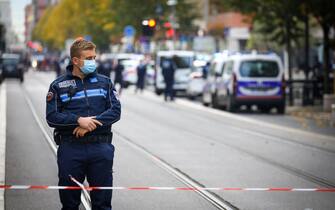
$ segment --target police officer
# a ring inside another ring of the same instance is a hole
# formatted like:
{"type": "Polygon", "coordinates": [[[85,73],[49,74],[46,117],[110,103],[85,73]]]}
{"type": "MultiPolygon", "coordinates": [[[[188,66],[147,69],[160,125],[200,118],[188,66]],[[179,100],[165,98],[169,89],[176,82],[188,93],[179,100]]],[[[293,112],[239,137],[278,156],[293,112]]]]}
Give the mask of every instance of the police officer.
{"type": "Polygon", "coordinates": [[[117,84],[119,84],[120,87],[119,88],[118,93],[121,95],[123,87],[124,87],[124,83],[123,76],[124,67],[121,62],[122,61],[120,61],[116,59],[114,61],[113,69],[115,73],[114,82],[115,86],[117,84]]]}
{"type": "Polygon", "coordinates": [[[162,72],[165,84],[164,99],[166,101],[168,100],[168,96],[172,102],[174,99],[174,92],[173,88],[174,82],[174,76],[176,68],[175,66],[174,59],[176,58],[166,58],[162,63],[162,72]]]}
{"type": "MultiPolygon", "coordinates": [[[[121,111],[121,106],[112,83],[110,79],[95,72],[96,66],[95,59],[96,55],[95,51],[96,47],[92,42],[81,39],[74,42],[70,49],[71,63],[67,68],[67,73],[58,78],[51,83],[49,91],[47,95],[47,103],[46,118],[49,125],[55,128],[54,134],[54,138],[58,146],[57,157],[59,182],[59,186],[76,186],[76,184],[69,179],[70,175],[82,183],[86,177],[90,186],[112,186],[113,180],[112,172],[114,153],[114,147],[111,143],[112,139],[111,125],[120,119],[121,111]]],[[[112,210],[111,204],[112,192],[109,190],[91,191],[92,210],[112,210]]],[[[59,192],[63,210],[79,210],[81,190],[61,190],[59,192]]]]}
{"type": "Polygon", "coordinates": [[[144,60],[141,60],[140,63],[137,68],[137,80],[135,92],[137,92],[139,89],[142,93],[143,92],[145,85],[145,81],[146,75],[147,65],[144,60]]]}

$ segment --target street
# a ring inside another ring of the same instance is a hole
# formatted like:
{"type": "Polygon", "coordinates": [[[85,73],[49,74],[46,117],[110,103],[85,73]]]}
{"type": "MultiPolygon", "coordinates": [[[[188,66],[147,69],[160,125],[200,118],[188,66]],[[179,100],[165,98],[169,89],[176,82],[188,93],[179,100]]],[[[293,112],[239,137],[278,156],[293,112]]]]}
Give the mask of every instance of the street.
{"type": "MultiPolygon", "coordinates": [[[[136,95],[131,88],[123,92],[120,99],[122,104],[122,116],[120,121],[113,126],[114,135],[113,142],[116,148],[114,163],[114,186],[131,187],[212,187],[243,188],[315,188],[320,187],[335,188],[335,138],[331,131],[327,135],[295,128],[289,124],[271,122],[256,114],[232,114],[199,105],[195,103],[178,100],[174,103],[166,103],[163,99],[148,91],[136,95]]],[[[6,160],[5,165],[6,185],[58,185],[56,156],[45,135],[52,137],[52,131],[45,122],[45,99],[50,83],[56,76],[52,73],[30,71],[25,74],[25,82],[21,84],[16,80],[7,79],[1,86],[7,91],[6,142],[6,160]]],[[[315,192],[217,191],[208,191],[200,193],[194,191],[170,190],[113,190],[112,208],[117,210],[146,209],[252,209],[323,210],[332,209],[335,205],[334,194],[330,192],[315,192]]],[[[5,195],[5,208],[10,210],[21,209],[61,209],[57,190],[6,190],[5,195]]]]}

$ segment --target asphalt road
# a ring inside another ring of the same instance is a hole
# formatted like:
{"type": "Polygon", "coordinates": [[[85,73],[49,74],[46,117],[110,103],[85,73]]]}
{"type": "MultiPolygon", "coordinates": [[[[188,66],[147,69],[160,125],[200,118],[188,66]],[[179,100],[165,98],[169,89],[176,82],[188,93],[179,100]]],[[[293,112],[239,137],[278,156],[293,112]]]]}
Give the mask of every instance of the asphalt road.
{"type": "MultiPolygon", "coordinates": [[[[261,123],[246,120],[240,116],[217,113],[221,111],[194,107],[181,103],[166,103],[161,99],[147,92],[141,95],[136,95],[130,90],[126,90],[121,97],[122,107],[122,120],[113,127],[115,134],[114,142],[116,149],[114,171],[114,186],[141,186],[184,187],[186,185],[168,171],[148,153],[158,158],[200,185],[208,187],[293,187],[298,188],[335,187],[335,138],[296,130],[272,126],[271,122],[261,123]]],[[[55,76],[51,73],[27,72],[25,84],[20,85],[18,81],[7,80],[7,134],[6,157],[6,184],[32,184],[55,185],[57,181],[57,170],[55,157],[33,117],[24,95],[30,99],[39,117],[44,123],[45,98],[49,84],[55,76]]],[[[227,201],[239,209],[326,209],[333,209],[335,205],[334,194],[318,192],[254,192],[214,191],[220,201],[227,201]]],[[[127,191],[115,190],[113,194],[113,209],[216,209],[213,205],[195,192],[187,191],[127,191]]],[[[5,195],[6,209],[60,209],[57,191],[39,191],[7,191],[5,195]]],[[[50,135],[52,131],[44,124],[45,128],[50,135]]]]}

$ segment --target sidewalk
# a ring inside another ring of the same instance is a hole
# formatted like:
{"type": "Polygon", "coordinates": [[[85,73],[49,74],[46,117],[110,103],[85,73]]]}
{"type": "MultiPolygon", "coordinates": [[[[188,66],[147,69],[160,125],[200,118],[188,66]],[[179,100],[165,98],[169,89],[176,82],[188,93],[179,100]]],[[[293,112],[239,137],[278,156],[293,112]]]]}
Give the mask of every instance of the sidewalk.
{"type": "Polygon", "coordinates": [[[303,128],[307,130],[322,130],[331,135],[335,133],[335,125],[331,123],[332,117],[332,113],[330,112],[324,112],[322,106],[308,106],[304,107],[298,106],[294,106],[292,107],[287,107],[286,112],[287,115],[293,118],[296,122],[300,124],[301,128],[303,128]]]}

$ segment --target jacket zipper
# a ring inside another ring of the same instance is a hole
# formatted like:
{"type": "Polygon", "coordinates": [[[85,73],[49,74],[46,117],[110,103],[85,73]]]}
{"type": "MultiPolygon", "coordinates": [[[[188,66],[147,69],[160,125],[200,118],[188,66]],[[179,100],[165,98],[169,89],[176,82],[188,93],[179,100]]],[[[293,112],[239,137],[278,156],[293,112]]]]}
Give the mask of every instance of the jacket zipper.
{"type": "Polygon", "coordinates": [[[84,92],[86,101],[87,108],[88,116],[90,116],[89,103],[87,94],[87,90],[85,84],[83,80],[81,80],[83,85],[84,92]]]}

